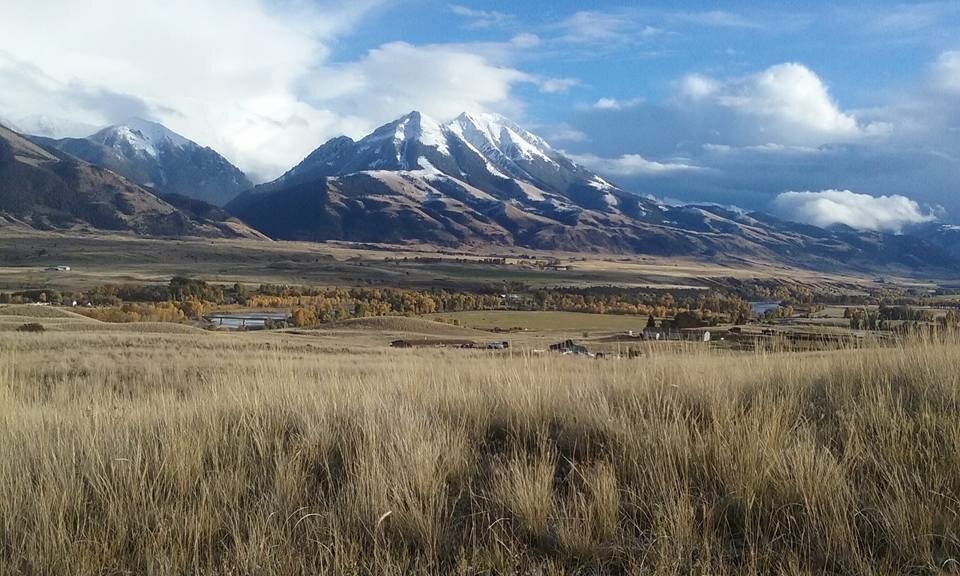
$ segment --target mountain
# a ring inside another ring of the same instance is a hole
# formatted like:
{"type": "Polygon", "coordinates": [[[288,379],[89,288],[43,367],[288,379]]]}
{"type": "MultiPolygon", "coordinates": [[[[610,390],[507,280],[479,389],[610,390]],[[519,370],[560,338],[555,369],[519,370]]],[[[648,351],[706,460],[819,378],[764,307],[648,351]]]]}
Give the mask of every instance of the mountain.
{"type": "Polygon", "coordinates": [[[391,243],[420,242],[442,245],[507,245],[549,250],[641,253],[667,256],[690,256],[720,261],[766,261],[837,270],[882,265],[913,267],[956,265],[946,248],[918,237],[824,229],[783,221],[761,213],[749,213],[712,206],[671,206],[624,191],[566,157],[542,139],[500,115],[465,113],[446,124],[414,111],[357,141],[341,136],[327,142],[278,179],[240,195],[226,209],[272,238],[315,241],[336,240],[391,243]]]}
{"type": "Polygon", "coordinates": [[[515,244],[546,248],[603,247],[613,249],[631,249],[634,239],[620,235],[617,230],[662,209],[657,203],[622,191],[553,150],[546,142],[502,117],[490,114],[463,114],[451,123],[442,124],[414,111],[356,142],[346,137],[334,138],[310,154],[305,160],[277,180],[243,194],[226,207],[266,233],[277,238],[320,240],[398,241],[417,240],[452,245],[460,243],[515,244]]]}
{"type": "Polygon", "coordinates": [[[192,236],[217,238],[264,237],[218,208],[179,196],[160,197],[108,170],[94,166],[55,149],[46,148],[0,125],[0,225],[13,223],[41,229],[91,229],[111,231],[126,231],[149,236],[192,236]]]}
{"type": "Polygon", "coordinates": [[[86,138],[68,138],[57,140],[39,137],[33,138],[36,142],[69,154],[97,166],[108,169],[160,194],[176,194],[198,199],[221,207],[242,192],[254,187],[248,178],[237,168],[211,148],[201,146],[157,123],[139,119],[131,119],[121,124],[108,127],[86,138]]]}
{"type": "Polygon", "coordinates": [[[267,192],[329,177],[340,177],[363,173],[376,177],[386,172],[404,173],[414,177],[457,185],[465,184],[485,192],[494,197],[523,203],[544,204],[538,209],[551,213],[579,208],[607,209],[621,198],[631,204],[637,197],[625,193],[556,152],[544,141],[501,116],[490,114],[464,114],[445,126],[418,112],[413,112],[382,127],[358,142],[342,137],[333,139],[316,150],[300,164],[274,182],[260,188],[255,193],[267,192]]]}

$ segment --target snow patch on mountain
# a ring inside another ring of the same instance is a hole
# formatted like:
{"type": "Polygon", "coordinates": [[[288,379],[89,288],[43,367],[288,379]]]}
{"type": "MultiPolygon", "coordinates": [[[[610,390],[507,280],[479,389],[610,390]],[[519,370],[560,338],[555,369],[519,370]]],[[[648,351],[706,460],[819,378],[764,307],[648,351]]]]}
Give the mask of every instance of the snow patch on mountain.
{"type": "Polygon", "coordinates": [[[557,164],[551,156],[552,150],[546,142],[499,115],[488,113],[464,113],[453,121],[448,127],[456,127],[460,136],[486,155],[495,151],[511,161],[524,160],[528,161],[539,159],[551,164],[557,164]]]}
{"type": "Polygon", "coordinates": [[[458,138],[461,143],[484,161],[485,167],[490,174],[500,178],[508,179],[509,177],[498,169],[486,156],[486,155],[467,139],[464,133],[464,126],[460,123],[455,121],[447,125],[447,129],[458,138]]]}
{"type": "Polygon", "coordinates": [[[156,158],[159,153],[152,141],[139,132],[126,126],[119,126],[113,129],[113,134],[115,137],[112,141],[113,148],[118,149],[124,143],[128,145],[135,151],[156,158]]]}
{"type": "Polygon", "coordinates": [[[436,148],[441,155],[450,156],[450,151],[448,145],[448,135],[446,129],[438,122],[427,116],[419,114],[419,142],[425,146],[436,148]]]}
{"type": "Polygon", "coordinates": [[[428,177],[433,176],[444,176],[443,172],[437,169],[426,157],[420,156],[417,161],[419,166],[421,167],[422,171],[418,171],[423,175],[428,177]]]}
{"type": "Polygon", "coordinates": [[[598,176],[594,176],[588,183],[588,185],[598,190],[603,191],[607,191],[616,189],[617,188],[602,178],[598,176]]]}
{"type": "Polygon", "coordinates": [[[525,182],[518,181],[518,185],[529,200],[540,202],[547,200],[544,194],[539,188],[525,182]]]}

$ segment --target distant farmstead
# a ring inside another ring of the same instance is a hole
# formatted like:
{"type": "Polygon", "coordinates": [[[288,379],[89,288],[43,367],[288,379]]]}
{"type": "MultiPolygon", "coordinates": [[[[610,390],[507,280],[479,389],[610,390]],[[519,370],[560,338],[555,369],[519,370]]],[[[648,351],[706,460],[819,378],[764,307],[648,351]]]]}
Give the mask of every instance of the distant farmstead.
{"type": "Polygon", "coordinates": [[[206,316],[205,320],[217,328],[227,330],[261,330],[287,324],[291,317],[289,313],[277,312],[251,312],[247,313],[213,314],[206,316]]]}
{"type": "Polygon", "coordinates": [[[687,329],[681,330],[681,338],[686,341],[709,342],[711,341],[711,331],[699,328],[693,328],[691,329],[687,329]]]}
{"type": "Polygon", "coordinates": [[[403,339],[390,342],[393,348],[474,348],[478,347],[477,343],[471,340],[457,339],[403,339]]]}
{"type": "Polygon", "coordinates": [[[566,340],[549,346],[551,351],[565,354],[586,355],[590,353],[587,348],[574,342],[574,340],[566,340]]]}

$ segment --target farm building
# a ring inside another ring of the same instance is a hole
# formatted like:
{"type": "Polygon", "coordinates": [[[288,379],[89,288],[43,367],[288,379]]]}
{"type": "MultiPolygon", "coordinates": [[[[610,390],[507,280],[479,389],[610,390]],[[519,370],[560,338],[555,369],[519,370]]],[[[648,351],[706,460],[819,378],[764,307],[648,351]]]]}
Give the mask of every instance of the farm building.
{"type": "Polygon", "coordinates": [[[585,355],[589,353],[586,347],[577,344],[572,340],[567,340],[554,344],[549,347],[551,351],[558,352],[564,354],[579,354],[585,355]]]}
{"type": "Polygon", "coordinates": [[[213,314],[209,315],[204,318],[209,323],[218,328],[226,330],[261,330],[278,325],[286,324],[290,318],[290,314],[283,312],[250,312],[246,313],[233,313],[213,314]]]}
{"type": "Polygon", "coordinates": [[[478,347],[477,343],[471,340],[455,339],[399,339],[391,342],[391,347],[398,348],[421,348],[428,347],[451,348],[474,348],[478,347]]]}
{"type": "Polygon", "coordinates": [[[711,342],[711,333],[709,330],[701,328],[691,328],[689,329],[684,329],[680,331],[680,339],[687,341],[706,342],[711,342]]]}

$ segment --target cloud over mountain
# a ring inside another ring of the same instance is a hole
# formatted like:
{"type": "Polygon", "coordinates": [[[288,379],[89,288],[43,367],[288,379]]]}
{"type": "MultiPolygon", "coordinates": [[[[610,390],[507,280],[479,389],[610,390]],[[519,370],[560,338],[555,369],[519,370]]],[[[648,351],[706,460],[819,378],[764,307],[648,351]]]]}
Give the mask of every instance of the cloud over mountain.
{"type": "MultiPolygon", "coordinates": [[[[385,0],[302,2],[262,0],[184,0],[131,2],[110,0],[82,4],[41,0],[5,6],[0,31],[0,111],[15,122],[39,113],[58,114],[82,126],[105,126],[136,116],[156,120],[205,145],[213,147],[249,173],[266,179],[277,175],[316,146],[316,142],[341,134],[358,136],[413,107],[447,119],[465,109],[517,112],[521,107],[512,90],[519,84],[533,85],[545,93],[561,93],[575,84],[574,79],[528,74],[514,68],[508,60],[511,52],[535,45],[538,39],[531,33],[517,34],[512,41],[469,45],[386,42],[348,58],[334,58],[333,48],[342,37],[355,32],[358,21],[389,2],[385,0]],[[57,42],[35,42],[36,23],[42,21],[44,31],[57,42]]],[[[46,134],[55,137],[90,135],[48,120],[46,134]]],[[[40,132],[40,123],[24,122],[24,129],[40,132]]]]}
{"type": "Polygon", "coordinates": [[[719,80],[696,74],[687,76],[680,82],[680,95],[692,106],[707,104],[729,109],[751,120],[758,129],[771,135],[780,143],[797,143],[818,144],[859,139],[866,136],[884,134],[890,130],[890,125],[878,122],[868,123],[858,119],[853,113],[842,110],[830,94],[826,85],[816,73],[802,64],[789,62],[772,66],[758,73],[742,78],[719,80]]]}
{"type": "Polygon", "coordinates": [[[603,174],[615,176],[627,176],[650,175],[694,171],[701,169],[695,166],[681,162],[661,162],[650,160],[638,154],[627,154],[614,158],[603,158],[593,155],[575,155],[571,157],[576,161],[603,174]]]}
{"type": "Polygon", "coordinates": [[[367,119],[390,119],[412,109],[422,109],[439,118],[451,119],[465,109],[480,110],[495,106],[508,108],[513,107],[511,90],[517,83],[536,83],[532,76],[510,67],[498,65],[483,56],[469,51],[463,47],[440,45],[417,46],[404,42],[393,42],[371,50],[360,60],[340,65],[329,65],[320,70],[310,88],[309,99],[318,106],[341,110],[363,111],[367,119]]]}
{"type": "Polygon", "coordinates": [[[900,195],[883,196],[877,197],[845,190],[824,190],[817,192],[785,192],[777,197],[774,204],[782,217],[795,221],[825,227],[840,224],[861,230],[882,231],[899,233],[908,225],[929,222],[936,220],[935,216],[924,211],[917,202],[900,195]]]}

